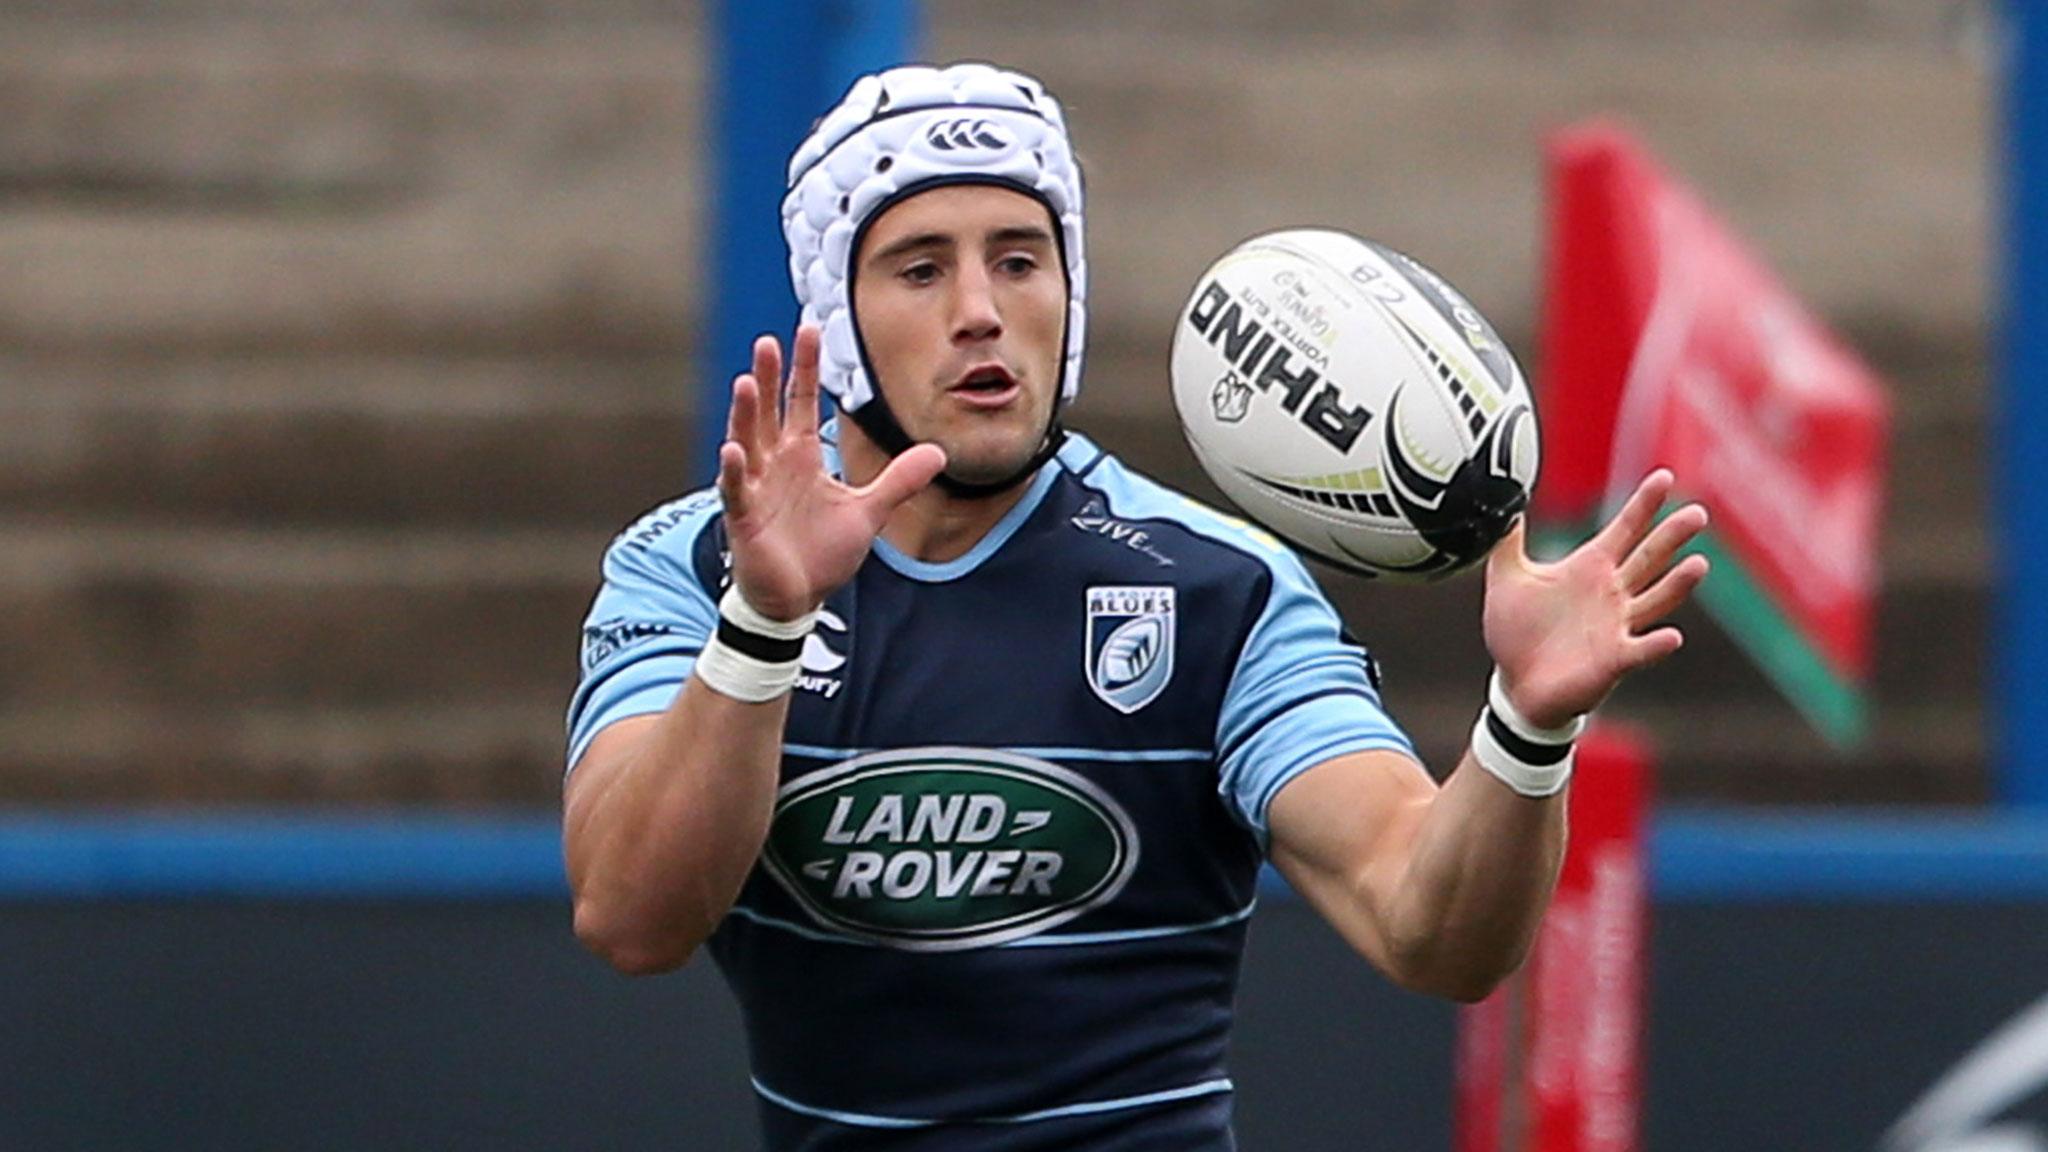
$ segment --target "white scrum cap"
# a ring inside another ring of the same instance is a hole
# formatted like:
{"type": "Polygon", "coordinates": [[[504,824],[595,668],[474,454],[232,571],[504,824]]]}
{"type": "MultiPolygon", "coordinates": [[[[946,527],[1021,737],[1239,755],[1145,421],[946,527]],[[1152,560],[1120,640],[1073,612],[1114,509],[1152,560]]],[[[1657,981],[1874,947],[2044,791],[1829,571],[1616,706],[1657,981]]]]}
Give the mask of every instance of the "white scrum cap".
{"type": "Polygon", "coordinates": [[[874,396],[849,303],[849,261],[861,232],[885,207],[928,186],[977,182],[1013,187],[1044,201],[1057,223],[1069,293],[1061,399],[1070,402],[1078,390],[1083,352],[1085,285],[1081,183],[1059,104],[1034,78],[981,63],[962,63],[943,68],[909,65],[859,79],[792,157],[782,215],[793,284],[804,322],[823,329],[821,385],[849,413],[874,396]]]}

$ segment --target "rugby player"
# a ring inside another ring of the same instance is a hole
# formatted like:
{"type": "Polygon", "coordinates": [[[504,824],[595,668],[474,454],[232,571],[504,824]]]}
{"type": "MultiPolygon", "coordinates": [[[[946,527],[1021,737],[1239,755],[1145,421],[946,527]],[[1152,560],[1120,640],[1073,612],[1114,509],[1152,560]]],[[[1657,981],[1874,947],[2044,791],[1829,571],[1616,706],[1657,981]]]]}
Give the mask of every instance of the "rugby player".
{"type": "Polygon", "coordinates": [[[668,971],[707,945],[743,1009],[766,1142],[771,1149],[1231,1149],[1228,1045],[1237,972],[1261,862],[1269,859],[1362,956],[1400,985],[1465,1001],[1482,997],[1521,963],[1549,898],[1565,845],[1565,795],[1578,728],[1625,674],[1677,651],[1682,636],[1662,621],[1704,577],[1705,559],[1676,557],[1706,520],[1696,505],[1657,520],[1672,478],[1653,474],[1596,537],[1557,563],[1532,562],[1516,528],[1486,563],[1483,638],[1497,666],[1464,757],[1438,785],[1379,701],[1376,670],[1295,556],[1271,537],[1148,480],[1061,422],[1081,383],[1086,294],[1082,191],[1060,106],[1034,79],[981,64],[894,69],[859,81],[792,158],[783,216],[803,319],[788,356],[766,336],[735,383],[716,486],[653,511],[612,543],[584,633],[584,675],[572,701],[564,834],[579,937],[625,973],[668,971]],[[821,389],[843,415],[820,427],[821,389]]]}

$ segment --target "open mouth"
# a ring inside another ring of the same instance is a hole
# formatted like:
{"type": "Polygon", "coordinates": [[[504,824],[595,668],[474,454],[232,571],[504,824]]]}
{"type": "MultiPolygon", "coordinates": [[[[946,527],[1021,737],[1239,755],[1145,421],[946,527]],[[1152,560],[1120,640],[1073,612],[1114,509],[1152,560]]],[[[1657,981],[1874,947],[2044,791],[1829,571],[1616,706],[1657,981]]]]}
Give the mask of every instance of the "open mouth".
{"type": "Polygon", "coordinates": [[[986,365],[971,370],[954,386],[953,391],[990,396],[1002,394],[1015,387],[1016,381],[1008,370],[999,365],[986,365]]]}

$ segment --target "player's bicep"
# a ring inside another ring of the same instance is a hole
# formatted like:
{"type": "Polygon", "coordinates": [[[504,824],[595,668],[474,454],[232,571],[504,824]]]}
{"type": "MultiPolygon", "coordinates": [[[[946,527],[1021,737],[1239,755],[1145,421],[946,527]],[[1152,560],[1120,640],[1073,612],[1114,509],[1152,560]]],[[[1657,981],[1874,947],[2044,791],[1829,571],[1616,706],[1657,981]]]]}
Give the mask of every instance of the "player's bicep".
{"type": "Polygon", "coordinates": [[[1386,945],[1385,918],[1437,787],[1419,761],[1401,751],[1374,749],[1334,757],[1292,778],[1273,798],[1268,813],[1271,840],[1270,859],[1293,888],[1360,951],[1385,971],[1391,959],[1386,945]]]}
{"type": "Polygon", "coordinates": [[[609,723],[591,737],[576,760],[572,763],[564,784],[565,810],[573,815],[582,799],[604,792],[610,781],[653,735],[653,728],[662,720],[659,713],[630,716],[609,723]]]}
{"type": "Polygon", "coordinates": [[[573,891],[580,891],[587,864],[602,836],[595,833],[601,822],[593,818],[601,807],[602,798],[618,784],[648,743],[656,738],[655,728],[663,719],[658,713],[626,717],[605,725],[589,739],[564,781],[563,806],[563,844],[566,867],[573,891]]]}

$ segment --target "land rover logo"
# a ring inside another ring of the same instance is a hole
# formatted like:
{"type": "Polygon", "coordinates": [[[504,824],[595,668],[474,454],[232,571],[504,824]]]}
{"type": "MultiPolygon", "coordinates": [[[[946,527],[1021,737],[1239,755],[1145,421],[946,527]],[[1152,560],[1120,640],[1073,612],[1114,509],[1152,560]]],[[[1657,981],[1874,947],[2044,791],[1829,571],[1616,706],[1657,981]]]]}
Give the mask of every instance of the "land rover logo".
{"type": "Polygon", "coordinates": [[[1075,918],[1115,897],[1135,869],[1139,847],[1134,825],[1119,804],[1086,778],[1060,766],[1019,755],[969,748],[920,748],[867,755],[794,779],[782,787],[764,854],[765,866],[817,922],[837,931],[891,947],[930,951],[983,947],[1029,936],[1075,918]]]}

